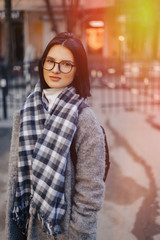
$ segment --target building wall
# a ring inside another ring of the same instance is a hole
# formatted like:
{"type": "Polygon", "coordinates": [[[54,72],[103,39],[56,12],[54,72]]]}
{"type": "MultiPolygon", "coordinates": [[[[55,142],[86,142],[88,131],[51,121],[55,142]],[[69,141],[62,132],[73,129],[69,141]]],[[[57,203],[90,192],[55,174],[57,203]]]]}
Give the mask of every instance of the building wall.
{"type": "Polygon", "coordinates": [[[5,52],[5,45],[4,32],[4,25],[5,24],[1,23],[1,27],[0,31],[1,29],[0,36],[1,40],[0,41],[1,46],[0,49],[1,50],[0,57],[2,57],[3,59],[5,52]]]}
{"type": "Polygon", "coordinates": [[[26,55],[31,60],[33,60],[40,57],[42,53],[42,41],[43,27],[43,23],[41,17],[42,14],[39,12],[25,12],[24,17],[24,41],[25,57],[26,59],[26,55]]]}
{"type": "MultiPolygon", "coordinates": [[[[27,12],[25,13],[24,26],[24,31],[25,41],[24,39],[25,45],[25,53],[28,54],[28,49],[32,49],[33,52],[31,54],[31,61],[35,58],[40,58],[45,48],[50,40],[54,37],[56,33],[52,30],[52,26],[51,25],[50,20],[46,12],[27,12]]],[[[56,20],[58,32],[65,31],[66,31],[66,27],[65,24],[64,19],[60,19],[56,20]]]]}
{"type": "MultiPolygon", "coordinates": [[[[50,22],[48,18],[47,19],[43,18],[42,23],[42,29],[43,27],[42,36],[42,50],[43,52],[45,48],[49,42],[56,34],[53,30],[52,32],[52,27],[50,22]]],[[[66,31],[66,25],[64,21],[64,19],[60,19],[56,21],[57,28],[58,32],[62,32],[66,31]]]]}
{"type": "Polygon", "coordinates": [[[104,22],[105,22],[104,37],[104,42],[103,57],[106,58],[120,58],[120,47],[118,39],[119,33],[120,29],[119,31],[120,26],[116,23],[116,19],[113,19],[107,11],[105,15],[104,22]]]}
{"type": "MultiPolygon", "coordinates": [[[[75,29],[76,33],[81,39],[87,51],[88,50],[86,34],[89,23],[92,20],[97,20],[104,21],[104,35],[102,38],[103,48],[100,55],[105,58],[116,58],[122,60],[151,59],[155,57],[160,58],[160,23],[157,22],[158,28],[154,31],[154,27],[150,27],[151,17],[144,22],[141,21],[141,27],[136,16],[139,16],[134,9],[127,10],[124,8],[117,8],[114,0],[101,0],[89,1],[81,0],[83,6],[83,10],[81,16],[77,20],[75,29]],[[146,24],[146,28],[142,27],[142,23],[146,24]]],[[[40,57],[50,39],[55,35],[51,28],[50,20],[47,12],[43,11],[30,10],[24,11],[24,18],[23,22],[24,30],[24,59],[33,60],[40,57]]],[[[58,29],[58,32],[67,30],[66,24],[64,20],[63,10],[61,14],[56,16],[56,21],[58,29]]],[[[4,38],[4,18],[1,22],[0,43],[1,56],[4,56],[5,43],[4,38]]]]}

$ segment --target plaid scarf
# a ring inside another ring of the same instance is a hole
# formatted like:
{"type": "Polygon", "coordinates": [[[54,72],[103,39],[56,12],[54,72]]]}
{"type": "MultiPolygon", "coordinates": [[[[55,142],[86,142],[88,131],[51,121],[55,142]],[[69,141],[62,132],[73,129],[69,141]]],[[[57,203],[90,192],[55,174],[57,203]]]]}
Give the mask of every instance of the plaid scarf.
{"type": "Polygon", "coordinates": [[[65,173],[67,161],[67,157],[69,153],[71,144],[77,127],[78,113],[80,106],[84,99],[79,99],[79,95],[75,93],[75,89],[72,87],[67,87],[56,99],[55,103],[50,111],[48,113],[47,100],[41,96],[42,94],[39,82],[35,88],[34,92],[28,97],[21,112],[21,121],[19,141],[18,181],[17,182],[16,192],[12,214],[12,218],[16,221],[24,234],[27,234],[28,223],[30,214],[37,216],[42,223],[44,230],[47,230],[49,236],[56,235],[61,232],[60,223],[66,211],[66,205],[64,189],[65,173]]]}

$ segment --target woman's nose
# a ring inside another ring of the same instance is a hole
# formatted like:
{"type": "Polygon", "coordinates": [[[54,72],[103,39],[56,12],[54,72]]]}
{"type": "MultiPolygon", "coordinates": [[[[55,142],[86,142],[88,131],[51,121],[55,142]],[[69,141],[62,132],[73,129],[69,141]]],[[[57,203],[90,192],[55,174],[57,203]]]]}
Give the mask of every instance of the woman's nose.
{"type": "Polygon", "coordinates": [[[60,72],[58,63],[55,63],[55,65],[52,70],[54,73],[59,73],[60,72]]]}

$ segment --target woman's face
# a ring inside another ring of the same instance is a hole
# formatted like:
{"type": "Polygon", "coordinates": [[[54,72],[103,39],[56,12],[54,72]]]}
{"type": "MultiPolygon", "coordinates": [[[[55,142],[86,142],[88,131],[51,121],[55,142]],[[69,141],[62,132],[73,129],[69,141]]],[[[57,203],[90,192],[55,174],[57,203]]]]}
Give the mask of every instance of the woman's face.
{"type": "Polygon", "coordinates": [[[52,70],[47,70],[43,68],[43,71],[44,79],[47,84],[50,88],[62,88],[67,86],[71,84],[74,78],[76,70],[76,66],[73,66],[70,72],[68,73],[64,73],[60,71],[60,70],[67,69],[70,64],[75,65],[74,58],[72,52],[67,48],[61,45],[54,45],[49,51],[46,58],[47,60],[46,64],[48,64],[46,68],[51,65],[52,66],[53,66],[54,62],[52,61],[57,62],[53,68],[52,70]],[[59,63],[61,62],[62,68],[60,65],[60,69],[57,63],[59,63]]]}

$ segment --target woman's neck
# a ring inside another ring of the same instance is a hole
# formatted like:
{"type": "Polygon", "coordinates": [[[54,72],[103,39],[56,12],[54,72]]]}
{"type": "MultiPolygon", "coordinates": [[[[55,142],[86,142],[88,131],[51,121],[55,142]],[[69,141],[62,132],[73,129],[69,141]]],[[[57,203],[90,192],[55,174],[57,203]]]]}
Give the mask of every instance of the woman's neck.
{"type": "Polygon", "coordinates": [[[44,89],[43,92],[44,95],[48,101],[48,104],[49,110],[51,109],[57,97],[65,88],[47,88],[49,89],[44,89]]]}

